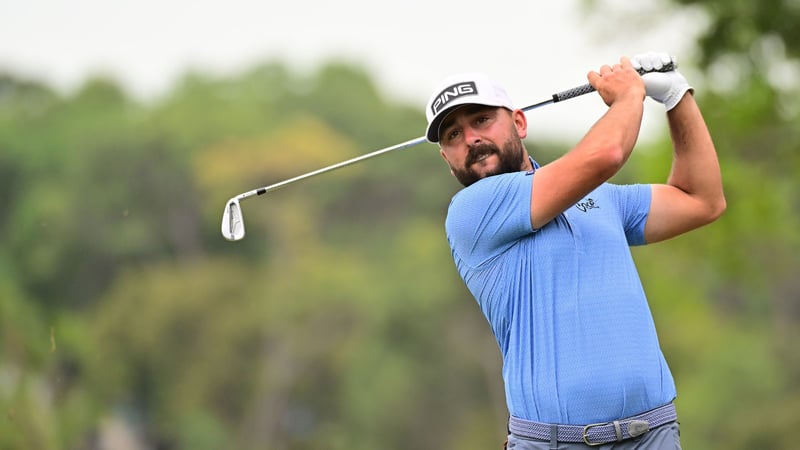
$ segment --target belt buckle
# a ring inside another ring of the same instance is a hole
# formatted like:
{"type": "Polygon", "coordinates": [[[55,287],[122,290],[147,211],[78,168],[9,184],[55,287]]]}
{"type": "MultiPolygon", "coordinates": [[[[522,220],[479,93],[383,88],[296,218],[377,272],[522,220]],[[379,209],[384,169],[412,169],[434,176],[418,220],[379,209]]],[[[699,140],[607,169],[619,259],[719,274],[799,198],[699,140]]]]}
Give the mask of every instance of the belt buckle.
{"type": "Polygon", "coordinates": [[[612,422],[605,422],[599,423],[589,424],[583,427],[582,438],[586,445],[591,446],[599,446],[604,444],[606,442],[596,442],[594,443],[589,441],[588,432],[591,428],[608,425],[612,422]]]}

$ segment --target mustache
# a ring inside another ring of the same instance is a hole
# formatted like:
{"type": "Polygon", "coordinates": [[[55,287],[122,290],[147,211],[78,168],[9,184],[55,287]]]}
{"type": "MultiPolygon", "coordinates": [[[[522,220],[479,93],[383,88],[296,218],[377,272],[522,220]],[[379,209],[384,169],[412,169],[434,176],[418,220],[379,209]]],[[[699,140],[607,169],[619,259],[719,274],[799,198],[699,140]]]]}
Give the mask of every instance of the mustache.
{"type": "Polygon", "coordinates": [[[480,143],[482,144],[472,145],[468,146],[468,152],[465,163],[465,166],[468,167],[475,163],[482,157],[488,155],[495,154],[499,154],[499,148],[495,145],[491,143],[480,143]]]}

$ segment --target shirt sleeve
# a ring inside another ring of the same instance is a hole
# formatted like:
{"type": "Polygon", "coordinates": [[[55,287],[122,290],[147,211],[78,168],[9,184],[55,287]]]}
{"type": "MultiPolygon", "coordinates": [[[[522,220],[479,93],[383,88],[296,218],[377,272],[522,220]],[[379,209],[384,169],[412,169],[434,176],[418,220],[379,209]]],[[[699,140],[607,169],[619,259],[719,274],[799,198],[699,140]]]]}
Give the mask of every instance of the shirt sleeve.
{"type": "Polygon", "coordinates": [[[651,199],[651,185],[647,184],[634,184],[630,185],[613,185],[617,203],[621,216],[628,244],[632,246],[645,245],[644,229],[649,214],[651,199]]]}
{"type": "Polygon", "coordinates": [[[476,268],[514,245],[520,238],[533,232],[530,217],[530,209],[532,174],[525,172],[514,172],[485,178],[459,192],[451,202],[446,222],[446,231],[452,250],[466,263],[476,268]]]}

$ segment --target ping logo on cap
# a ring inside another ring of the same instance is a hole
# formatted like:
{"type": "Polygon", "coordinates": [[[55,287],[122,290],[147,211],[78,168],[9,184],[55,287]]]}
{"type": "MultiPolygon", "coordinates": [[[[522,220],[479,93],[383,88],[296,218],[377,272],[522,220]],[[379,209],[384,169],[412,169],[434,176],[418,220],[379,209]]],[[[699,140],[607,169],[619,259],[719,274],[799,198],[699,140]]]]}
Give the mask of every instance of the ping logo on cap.
{"type": "Polygon", "coordinates": [[[461,83],[454,84],[446,88],[437,95],[431,105],[431,109],[434,116],[448,104],[457,98],[468,95],[477,95],[478,91],[475,82],[470,81],[461,83]]]}

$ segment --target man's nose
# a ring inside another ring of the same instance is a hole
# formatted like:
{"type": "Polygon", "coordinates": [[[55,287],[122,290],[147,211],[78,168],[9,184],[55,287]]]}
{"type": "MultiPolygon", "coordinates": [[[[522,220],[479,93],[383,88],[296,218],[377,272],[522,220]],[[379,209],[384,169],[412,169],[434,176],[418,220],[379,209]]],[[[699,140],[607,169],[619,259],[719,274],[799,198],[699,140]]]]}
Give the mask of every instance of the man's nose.
{"type": "Polygon", "coordinates": [[[481,137],[477,131],[472,127],[468,126],[463,129],[464,136],[466,143],[471,144],[476,144],[481,142],[481,137]]]}

